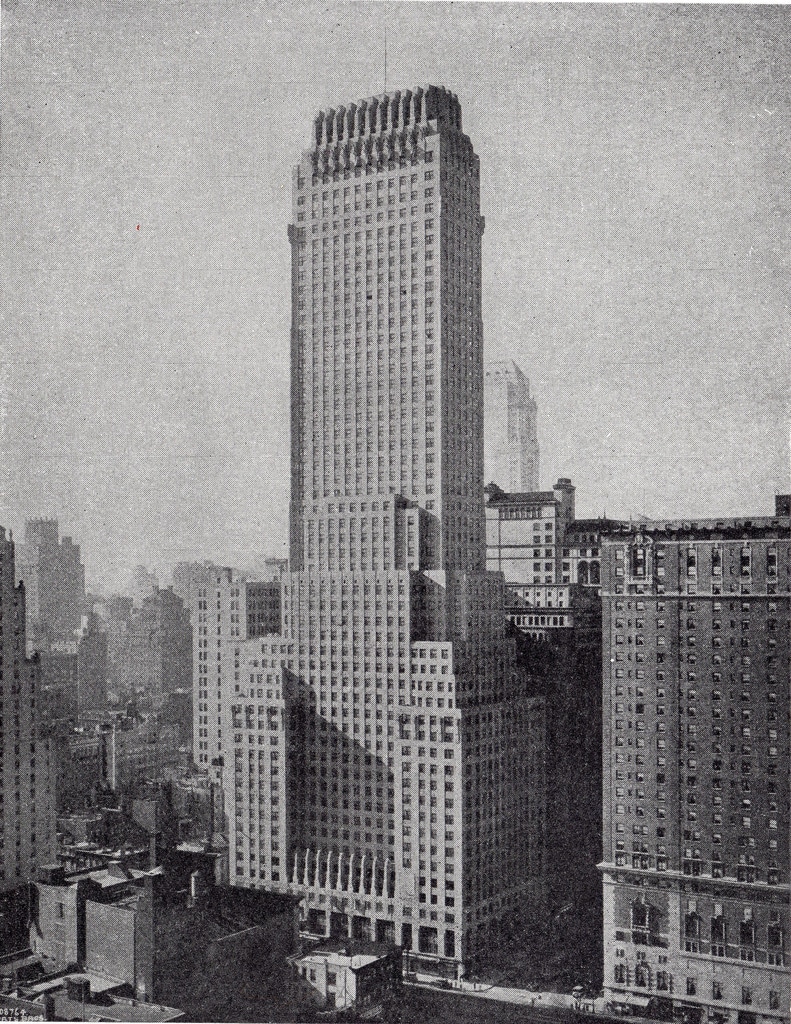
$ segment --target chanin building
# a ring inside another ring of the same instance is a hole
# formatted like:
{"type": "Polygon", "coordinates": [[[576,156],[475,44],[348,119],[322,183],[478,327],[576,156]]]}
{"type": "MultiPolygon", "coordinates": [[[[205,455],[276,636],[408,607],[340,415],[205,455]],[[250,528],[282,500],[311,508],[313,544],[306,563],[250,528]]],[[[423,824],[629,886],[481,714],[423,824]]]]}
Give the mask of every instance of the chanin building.
{"type": "Polygon", "coordinates": [[[291,387],[292,420],[291,571],[283,583],[283,635],[248,641],[240,658],[240,689],[228,698],[225,789],[229,820],[232,882],[291,891],[304,899],[306,926],[315,933],[396,943],[414,951],[424,965],[453,973],[491,944],[505,920],[522,912],[540,885],[543,799],[543,702],[523,696],[505,633],[502,575],[485,570],[483,491],[483,389],[479,161],[462,129],[460,102],[442,87],[384,95],[321,113],[293,177],[291,387]]]}

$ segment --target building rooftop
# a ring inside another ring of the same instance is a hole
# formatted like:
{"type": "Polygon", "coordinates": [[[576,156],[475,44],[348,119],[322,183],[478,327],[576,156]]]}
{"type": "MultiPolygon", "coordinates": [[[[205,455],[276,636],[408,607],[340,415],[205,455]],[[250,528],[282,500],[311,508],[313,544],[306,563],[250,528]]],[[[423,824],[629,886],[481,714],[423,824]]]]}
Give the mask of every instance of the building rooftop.
{"type": "Polygon", "coordinates": [[[341,952],[322,950],[318,950],[305,954],[298,959],[300,963],[316,964],[324,963],[330,966],[346,967],[355,970],[362,968],[381,959],[380,955],[366,954],[345,955],[341,952]]]}
{"type": "Polygon", "coordinates": [[[86,872],[83,876],[88,878],[102,889],[112,888],[114,886],[121,885],[144,878],[148,876],[161,875],[162,871],[161,866],[150,871],[146,871],[135,868],[127,868],[120,871],[112,866],[104,869],[86,872]]]}
{"type": "Polygon", "coordinates": [[[51,997],[56,1020],[78,1020],[148,1022],[152,1024],[183,1019],[183,1011],[173,1007],[139,1001],[127,995],[128,987],[124,982],[88,972],[75,974],[60,973],[20,987],[17,995],[6,996],[6,1009],[13,1009],[16,997],[22,1001],[42,1001],[42,1014],[44,1008],[43,997],[51,997]],[[72,983],[85,985],[86,995],[84,999],[73,998],[75,991],[72,983]]]}
{"type": "Polygon", "coordinates": [[[392,955],[392,949],[384,944],[350,939],[340,940],[330,940],[300,955],[290,958],[293,963],[334,966],[357,970],[384,959],[392,955]]]}
{"type": "Polygon", "coordinates": [[[606,530],[601,528],[602,541],[621,539],[625,536],[647,535],[652,537],[657,536],[673,539],[721,539],[762,536],[788,539],[791,520],[788,516],[763,517],[750,517],[688,520],[678,519],[652,521],[616,522],[611,521],[606,530]]]}
{"type": "Polygon", "coordinates": [[[602,532],[606,530],[610,532],[624,525],[624,521],[611,519],[604,517],[599,518],[583,519],[575,519],[569,523],[566,530],[567,534],[602,532]]]}
{"type": "Polygon", "coordinates": [[[514,492],[506,493],[497,488],[491,493],[489,493],[489,504],[523,504],[530,505],[550,503],[554,503],[558,501],[556,494],[552,491],[522,492],[514,492]]]}
{"type": "Polygon", "coordinates": [[[142,1022],[146,1024],[156,1024],[167,1021],[181,1020],[184,1016],[183,1011],[178,1009],[149,1003],[127,1002],[91,1004],[79,1002],[68,998],[64,991],[54,994],[55,1010],[58,1020],[90,1020],[142,1022]]]}

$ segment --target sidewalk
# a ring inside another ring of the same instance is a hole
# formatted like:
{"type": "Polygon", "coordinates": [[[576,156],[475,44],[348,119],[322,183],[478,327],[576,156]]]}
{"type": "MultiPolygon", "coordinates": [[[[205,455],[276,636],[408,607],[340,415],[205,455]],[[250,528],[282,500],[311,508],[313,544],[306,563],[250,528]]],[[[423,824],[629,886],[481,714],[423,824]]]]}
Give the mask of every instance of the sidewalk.
{"type": "Polygon", "coordinates": [[[487,984],[482,982],[450,981],[446,985],[438,986],[436,977],[417,973],[414,980],[407,983],[434,990],[452,991],[462,995],[516,1004],[533,1008],[554,1008],[575,1011],[584,1014],[611,1016],[618,1016],[626,1022],[638,1021],[642,1022],[643,1018],[613,1013],[609,1005],[609,1001],[603,997],[575,999],[572,995],[563,993],[534,991],[487,984]]]}

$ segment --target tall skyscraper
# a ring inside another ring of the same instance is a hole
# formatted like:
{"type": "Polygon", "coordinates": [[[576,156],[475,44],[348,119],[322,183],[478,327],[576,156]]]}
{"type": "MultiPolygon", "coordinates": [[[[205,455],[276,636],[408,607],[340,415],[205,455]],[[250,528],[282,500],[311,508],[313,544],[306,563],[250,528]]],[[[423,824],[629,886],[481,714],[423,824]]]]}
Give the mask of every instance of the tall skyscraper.
{"type": "Polygon", "coordinates": [[[522,696],[505,631],[502,575],[486,572],[483,497],[483,389],[479,161],[462,127],[460,102],[444,88],[429,87],[381,96],[320,113],[293,177],[292,272],[292,478],[290,575],[283,581],[283,636],[249,640],[242,646],[239,690],[228,704],[230,750],[224,766],[233,881],[299,892],[308,908],[307,927],[318,933],[394,941],[451,970],[475,957],[540,886],[543,836],[543,702],[522,696]]]}
{"type": "Polygon", "coordinates": [[[39,721],[39,705],[37,700],[38,662],[26,658],[25,607],[25,590],[23,585],[15,586],[15,558],[14,543],[0,526],[0,648],[2,656],[2,686],[0,690],[0,720],[2,724],[2,773],[0,777],[0,820],[3,840],[0,844],[0,891],[14,888],[34,879],[40,867],[53,860],[55,853],[55,828],[54,805],[50,775],[50,748],[39,721]]]}
{"type": "Polygon", "coordinates": [[[790,999],[787,944],[789,933],[789,637],[791,552],[788,517],[627,524],[602,538],[604,706],[604,854],[603,858],[605,991],[612,1000],[662,1019],[741,1024],[787,1019],[790,999]]]}
{"type": "Polygon", "coordinates": [[[59,539],[58,520],[34,519],[25,523],[25,541],[19,548],[17,563],[18,578],[24,582],[27,602],[27,626],[29,646],[35,650],[49,650],[51,646],[64,642],[77,643],[86,598],[84,568],[81,562],[80,547],[72,542],[70,536],[59,539]]]}
{"type": "Polygon", "coordinates": [[[531,397],[529,381],[515,362],[509,360],[488,362],[485,369],[484,392],[485,424],[484,444],[485,483],[495,483],[505,492],[537,492],[539,487],[539,449],[537,437],[537,409],[535,399],[531,397]]]}

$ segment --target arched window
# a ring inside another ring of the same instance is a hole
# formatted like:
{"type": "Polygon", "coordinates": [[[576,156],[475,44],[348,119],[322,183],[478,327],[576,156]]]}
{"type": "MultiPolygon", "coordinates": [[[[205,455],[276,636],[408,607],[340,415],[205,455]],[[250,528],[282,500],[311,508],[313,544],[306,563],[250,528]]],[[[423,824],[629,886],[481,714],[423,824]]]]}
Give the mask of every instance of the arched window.
{"type": "Polygon", "coordinates": [[[615,965],[614,970],[614,980],[616,984],[624,985],[627,984],[627,969],[625,964],[619,964],[621,963],[615,965]]]}
{"type": "Polygon", "coordinates": [[[649,974],[648,969],[645,964],[639,963],[635,969],[635,985],[641,987],[648,987],[649,981],[649,974]]]}
{"type": "Polygon", "coordinates": [[[592,562],[590,568],[590,583],[594,585],[600,584],[600,566],[598,562],[592,562]]]}
{"type": "Polygon", "coordinates": [[[589,581],[588,564],[585,562],[580,562],[578,568],[578,583],[582,585],[587,585],[589,581]]]}

